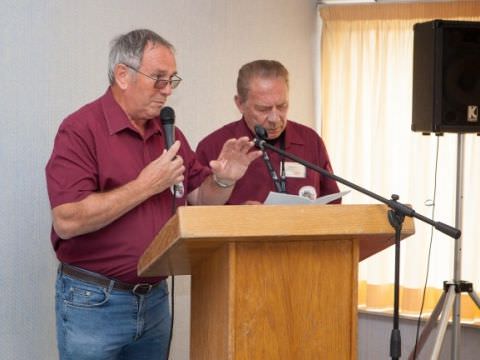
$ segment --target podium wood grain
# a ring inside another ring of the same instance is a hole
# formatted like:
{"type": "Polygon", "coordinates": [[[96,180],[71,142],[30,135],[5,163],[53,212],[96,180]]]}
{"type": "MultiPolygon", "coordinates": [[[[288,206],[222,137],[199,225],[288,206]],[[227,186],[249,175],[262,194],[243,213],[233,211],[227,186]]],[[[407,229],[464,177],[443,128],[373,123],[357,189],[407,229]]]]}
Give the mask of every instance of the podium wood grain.
{"type": "MultiPolygon", "coordinates": [[[[184,207],[170,220],[145,252],[139,263],[139,274],[143,276],[182,274],[192,274],[191,307],[191,359],[356,359],[357,299],[357,266],[359,258],[365,258],[393,244],[394,232],[387,219],[387,208],[382,205],[273,206],[256,206],[184,207]]],[[[413,219],[406,218],[402,238],[414,233],[413,219]]]]}

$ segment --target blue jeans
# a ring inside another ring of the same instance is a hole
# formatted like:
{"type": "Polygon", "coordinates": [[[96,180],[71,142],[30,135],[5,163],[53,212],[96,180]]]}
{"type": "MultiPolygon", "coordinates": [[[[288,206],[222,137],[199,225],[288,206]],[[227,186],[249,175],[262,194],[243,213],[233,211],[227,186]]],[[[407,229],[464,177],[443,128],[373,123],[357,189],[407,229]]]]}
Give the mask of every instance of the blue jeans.
{"type": "Polygon", "coordinates": [[[112,289],[113,282],[109,289],[79,280],[59,272],[56,284],[56,314],[57,340],[60,360],[120,360],[135,359],[162,360],[167,359],[167,350],[170,333],[170,318],[168,288],[165,280],[145,295],[136,295],[129,291],[112,289]]]}

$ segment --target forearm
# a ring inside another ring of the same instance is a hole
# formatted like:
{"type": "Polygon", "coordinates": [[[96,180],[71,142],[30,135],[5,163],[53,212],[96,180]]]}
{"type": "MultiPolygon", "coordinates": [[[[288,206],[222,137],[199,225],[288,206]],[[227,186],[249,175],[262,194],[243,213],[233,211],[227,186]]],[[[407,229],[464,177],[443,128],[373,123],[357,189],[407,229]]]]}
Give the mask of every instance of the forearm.
{"type": "Polygon", "coordinates": [[[61,238],[66,239],[101,229],[114,221],[155,194],[159,194],[167,189],[172,185],[183,181],[184,165],[180,156],[176,156],[180,146],[180,142],[176,141],[171,148],[156,159],[150,162],[140,173],[137,178],[113,190],[105,192],[92,193],[81,201],[63,204],[53,208],[52,213],[54,230],[61,238]]]}
{"type": "Polygon", "coordinates": [[[212,175],[207,178],[203,182],[200,187],[195,190],[190,194],[188,199],[190,204],[197,205],[221,205],[226,203],[230,197],[234,187],[234,182],[230,180],[229,181],[218,179],[215,181],[212,175]]]}
{"type": "Polygon", "coordinates": [[[147,199],[152,195],[138,180],[134,180],[116,189],[107,192],[97,193],[93,193],[81,201],[63,204],[56,207],[52,210],[53,224],[54,230],[61,238],[66,239],[98,230],[108,225],[147,199]]]}

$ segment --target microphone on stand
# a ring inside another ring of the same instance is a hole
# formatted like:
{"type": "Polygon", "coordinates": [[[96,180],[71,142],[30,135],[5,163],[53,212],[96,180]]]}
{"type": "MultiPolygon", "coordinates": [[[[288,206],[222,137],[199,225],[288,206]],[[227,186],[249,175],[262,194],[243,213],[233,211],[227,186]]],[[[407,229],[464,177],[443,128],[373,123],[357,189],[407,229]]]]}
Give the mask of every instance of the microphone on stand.
{"type": "MultiPolygon", "coordinates": [[[[165,138],[165,148],[168,150],[172,146],[175,141],[175,124],[174,126],[175,118],[175,112],[172,107],[165,106],[167,107],[163,107],[160,113],[160,118],[162,125],[165,138]]],[[[171,189],[172,193],[177,194],[182,197],[184,192],[183,183],[173,185],[171,189]]]]}
{"type": "Polygon", "coordinates": [[[262,152],[262,156],[263,160],[272,179],[274,183],[276,191],[280,193],[284,193],[285,192],[282,187],[278,176],[271,163],[269,156],[265,150],[264,145],[268,136],[266,129],[260,125],[255,125],[255,132],[256,138],[254,142],[260,148],[262,152]]]}
{"type": "Polygon", "coordinates": [[[266,140],[268,137],[268,135],[266,129],[260,125],[256,124],[254,128],[255,130],[256,139],[262,140],[266,140]]]}

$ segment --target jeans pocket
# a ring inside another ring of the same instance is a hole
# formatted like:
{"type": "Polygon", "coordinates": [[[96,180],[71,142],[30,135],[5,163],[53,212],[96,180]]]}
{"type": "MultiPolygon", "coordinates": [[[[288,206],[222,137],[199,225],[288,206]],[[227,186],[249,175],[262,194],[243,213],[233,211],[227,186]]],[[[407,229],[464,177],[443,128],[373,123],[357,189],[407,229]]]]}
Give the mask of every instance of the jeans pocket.
{"type": "Polygon", "coordinates": [[[64,301],[66,305],[85,308],[98,307],[104,305],[109,301],[110,293],[107,289],[95,285],[68,279],[64,277],[64,301]]]}

